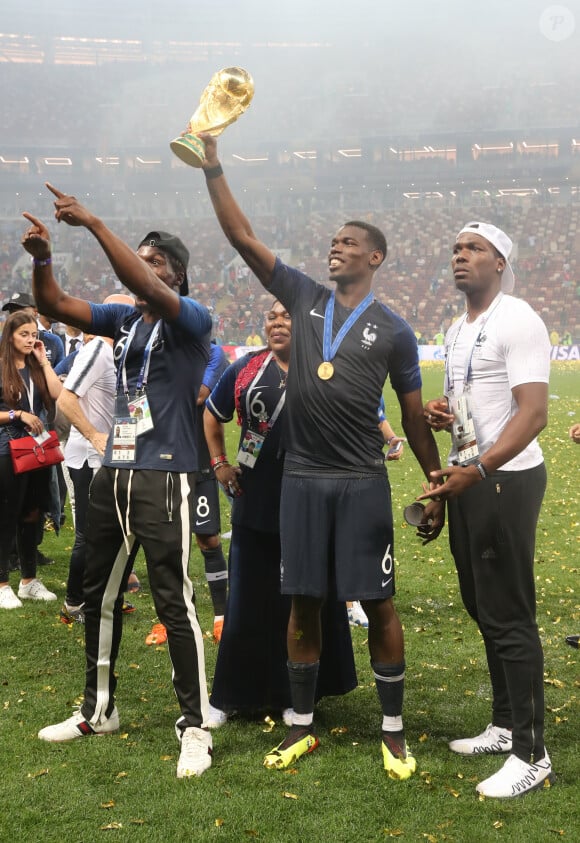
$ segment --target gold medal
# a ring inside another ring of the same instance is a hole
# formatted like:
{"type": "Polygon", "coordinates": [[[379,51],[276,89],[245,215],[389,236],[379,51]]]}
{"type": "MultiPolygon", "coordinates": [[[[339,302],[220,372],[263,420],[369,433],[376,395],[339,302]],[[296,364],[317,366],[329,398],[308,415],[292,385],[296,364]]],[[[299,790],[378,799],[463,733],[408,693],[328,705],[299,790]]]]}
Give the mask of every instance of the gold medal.
{"type": "Polygon", "coordinates": [[[334,368],[332,363],[328,361],[323,361],[319,366],[317,372],[319,378],[323,380],[328,380],[332,378],[334,373],[334,368]]]}

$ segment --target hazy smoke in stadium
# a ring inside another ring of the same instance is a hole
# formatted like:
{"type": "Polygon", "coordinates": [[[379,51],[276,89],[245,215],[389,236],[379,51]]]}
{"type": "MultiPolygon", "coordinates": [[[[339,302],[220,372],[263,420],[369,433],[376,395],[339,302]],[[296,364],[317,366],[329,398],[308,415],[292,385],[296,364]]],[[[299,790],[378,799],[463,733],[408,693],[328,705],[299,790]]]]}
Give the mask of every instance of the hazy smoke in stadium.
{"type": "MultiPolygon", "coordinates": [[[[290,4],[269,0],[166,0],[162,4],[145,0],[100,0],[96,3],[80,3],[76,0],[3,0],[0,31],[35,36],[50,56],[52,38],[116,39],[139,42],[141,47],[126,48],[158,60],[156,66],[143,61],[143,77],[136,71],[110,85],[110,74],[100,103],[86,102],[86,108],[99,107],[101,126],[114,143],[133,135],[144,140],[138,117],[139,109],[152,108],[161,100],[175,109],[175,123],[151,128],[147,141],[162,144],[184,125],[212,71],[230,64],[244,64],[255,77],[256,94],[251,114],[228,132],[228,139],[280,139],[291,128],[293,137],[308,142],[351,124],[353,137],[428,129],[460,131],[463,122],[491,129],[496,119],[505,127],[511,115],[485,113],[490,91],[503,89],[512,109],[519,100],[510,98],[509,89],[538,80],[538,85],[550,84],[565,97],[567,81],[578,66],[578,35],[572,21],[580,19],[578,0],[567,0],[557,7],[544,0],[491,0],[475,5],[459,0],[363,0],[350,4],[327,0],[294,0],[290,4]],[[168,63],[167,56],[183,57],[183,42],[191,42],[200,57],[186,68],[168,63]],[[565,8],[569,14],[565,19],[548,10],[565,8]],[[395,99],[399,103],[397,113],[389,110],[395,99]]],[[[503,97],[493,96],[495,110],[503,97]]]]}

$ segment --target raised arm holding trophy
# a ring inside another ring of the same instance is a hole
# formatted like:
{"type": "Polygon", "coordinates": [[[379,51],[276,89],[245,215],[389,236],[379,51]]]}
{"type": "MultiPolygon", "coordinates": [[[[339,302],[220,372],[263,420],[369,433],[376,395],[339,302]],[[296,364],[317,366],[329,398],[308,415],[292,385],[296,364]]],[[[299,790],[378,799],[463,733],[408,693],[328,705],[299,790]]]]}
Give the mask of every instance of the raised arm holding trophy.
{"type": "Polygon", "coordinates": [[[206,132],[216,137],[229,125],[237,120],[250,105],[254,92],[253,79],[247,71],[238,67],[227,67],[215,73],[201,96],[199,105],[189,122],[186,133],[169,143],[172,151],[183,161],[190,166],[200,168],[205,158],[205,145],[197,133],[206,132]]]}

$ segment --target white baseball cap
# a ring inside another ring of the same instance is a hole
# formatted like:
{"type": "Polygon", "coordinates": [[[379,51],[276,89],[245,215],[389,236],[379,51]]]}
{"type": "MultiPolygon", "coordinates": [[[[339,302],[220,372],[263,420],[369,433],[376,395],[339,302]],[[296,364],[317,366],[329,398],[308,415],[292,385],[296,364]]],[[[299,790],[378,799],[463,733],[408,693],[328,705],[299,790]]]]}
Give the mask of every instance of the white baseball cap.
{"type": "Polygon", "coordinates": [[[513,245],[512,240],[500,229],[490,223],[473,221],[466,224],[457,235],[457,237],[465,233],[473,233],[477,234],[485,239],[493,245],[505,260],[506,265],[502,275],[501,284],[502,291],[509,294],[513,291],[515,283],[515,279],[513,270],[509,262],[509,257],[511,253],[513,245]]]}

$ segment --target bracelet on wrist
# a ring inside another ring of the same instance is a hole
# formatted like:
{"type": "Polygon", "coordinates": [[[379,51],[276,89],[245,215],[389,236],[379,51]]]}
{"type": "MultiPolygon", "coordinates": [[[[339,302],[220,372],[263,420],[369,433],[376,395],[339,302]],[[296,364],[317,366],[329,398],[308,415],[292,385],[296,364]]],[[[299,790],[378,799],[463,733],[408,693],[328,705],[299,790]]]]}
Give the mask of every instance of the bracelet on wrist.
{"type": "Polygon", "coordinates": [[[11,409],[8,411],[8,415],[9,423],[11,423],[15,420],[15,416],[16,416],[15,410],[11,409]]]}
{"type": "Polygon", "coordinates": [[[488,473],[481,461],[478,460],[472,464],[475,466],[479,473],[482,479],[486,479],[488,477],[488,473]]]}
{"type": "Polygon", "coordinates": [[[50,255],[49,257],[48,257],[44,259],[38,259],[34,258],[32,263],[36,266],[41,266],[41,267],[50,265],[52,263],[52,259],[50,255]]]}
{"type": "Polygon", "coordinates": [[[222,454],[217,456],[210,459],[210,465],[214,472],[221,467],[226,466],[230,466],[226,455],[222,454]]]}
{"type": "Polygon", "coordinates": [[[394,434],[393,436],[392,436],[385,440],[386,445],[390,445],[393,439],[396,438],[394,434]]]}
{"type": "Polygon", "coordinates": [[[204,169],[206,179],[211,179],[219,177],[223,174],[223,170],[221,164],[218,163],[216,166],[209,168],[204,169]]]}

